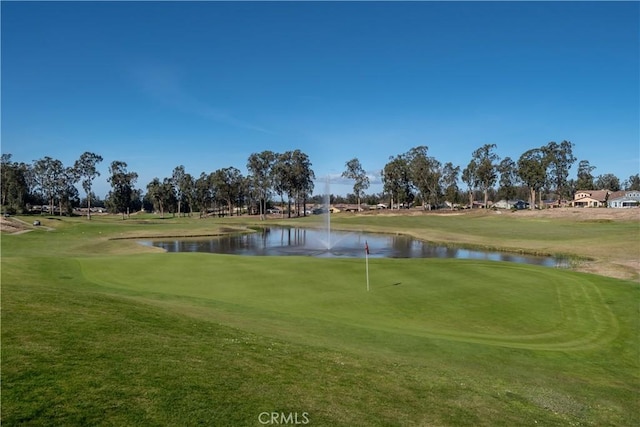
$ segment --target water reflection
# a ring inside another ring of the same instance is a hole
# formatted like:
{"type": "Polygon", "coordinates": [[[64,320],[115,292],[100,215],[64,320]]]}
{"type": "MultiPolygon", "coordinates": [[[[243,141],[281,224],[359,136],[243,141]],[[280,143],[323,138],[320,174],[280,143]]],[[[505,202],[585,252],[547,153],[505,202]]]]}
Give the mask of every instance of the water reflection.
{"type": "Polygon", "coordinates": [[[238,234],[202,239],[178,239],[145,241],[141,243],[162,248],[169,252],[201,252],[253,256],[275,256],[302,255],[322,257],[364,257],[365,242],[369,245],[370,258],[444,258],[471,259],[514,262],[564,268],[566,261],[558,258],[532,256],[501,252],[475,250],[437,245],[417,240],[406,236],[332,231],[331,236],[332,247],[327,249],[326,238],[326,231],[291,227],[271,227],[258,230],[254,233],[238,234]]]}

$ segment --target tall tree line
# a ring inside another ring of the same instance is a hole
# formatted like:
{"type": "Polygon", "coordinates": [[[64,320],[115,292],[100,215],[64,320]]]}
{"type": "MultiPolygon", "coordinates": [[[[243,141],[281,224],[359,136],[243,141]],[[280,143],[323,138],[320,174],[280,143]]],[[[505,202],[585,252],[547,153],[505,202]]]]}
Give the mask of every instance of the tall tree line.
{"type": "MultiPolygon", "coordinates": [[[[585,159],[578,161],[575,179],[569,179],[569,172],[577,160],[573,153],[574,144],[568,141],[553,142],[527,150],[516,160],[509,157],[499,158],[496,144],[485,144],[471,152],[468,164],[464,167],[442,162],[431,155],[427,146],[417,146],[404,153],[391,156],[380,172],[384,192],[377,195],[365,195],[370,183],[369,176],[356,156],[346,162],[342,177],[353,181],[354,200],[359,206],[362,200],[378,202],[387,200],[391,206],[409,206],[416,202],[422,203],[423,209],[465,203],[473,207],[476,196],[482,199],[486,208],[489,197],[507,198],[527,197],[532,208],[544,195],[557,199],[570,199],[576,190],[600,189],[619,190],[640,190],[640,177],[638,173],[622,181],[611,173],[594,175],[595,166],[585,159]],[[461,182],[466,188],[459,188],[461,182]]],[[[154,179],[145,186],[146,194],[135,187],[139,174],[129,170],[126,162],[117,160],[110,163],[107,181],[111,187],[104,202],[109,211],[125,215],[144,206],[164,214],[190,215],[197,210],[201,216],[211,211],[228,215],[239,214],[242,206],[265,219],[268,205],[277,197],[282,205],[287,200],[289,206],[288,215],[306,215],[306,202],[311,199],[315,177],[310,158],[299,149],[280,153],[266,150],[249,156],[246,163],[247,177],[232,166],[195,176],[188,173],[183,165],[176,166],[168,177],[154,179]]],[[[2,154],[0,165],[0,193],[3,212],[25,212],[30,205],[39,205],[42,212],[63,214],[80,205],[78,183],[85,193],[83,204],[90,220],[94,200],[93,183],[100,174],[97,167],[104,159],[98,154],[86,151],[69,167],[58,160],[47,156],[29,163],[13,162],[11,154],[2,154]]]]}

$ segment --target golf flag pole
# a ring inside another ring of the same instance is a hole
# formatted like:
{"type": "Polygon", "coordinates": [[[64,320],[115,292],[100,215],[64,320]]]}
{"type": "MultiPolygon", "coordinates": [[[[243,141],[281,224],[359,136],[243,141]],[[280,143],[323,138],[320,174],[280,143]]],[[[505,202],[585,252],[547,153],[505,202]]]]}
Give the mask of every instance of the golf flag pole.
{"type": "Polygon", "coordinates": [[[369,285],[369,274],[368,261],[369,249],[367,241],[365,241],[365,250],[366,270],[366,282],[367,290],[368,292],[370,288],[369,285]]]}

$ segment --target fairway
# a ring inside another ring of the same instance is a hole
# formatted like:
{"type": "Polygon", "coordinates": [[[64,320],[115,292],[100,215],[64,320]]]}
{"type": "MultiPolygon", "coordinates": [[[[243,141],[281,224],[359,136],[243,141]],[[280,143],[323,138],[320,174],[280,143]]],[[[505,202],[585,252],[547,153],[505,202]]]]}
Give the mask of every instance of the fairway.
{"type": "MultiPolygon", "coordinates": [[[[42,219],[52,230],[2,236],[2,425],[261,425],[260,413],[296,414],[310,425],[337,426],[407,425],[632,425],[637,422],[638,370],[638,283],[560,269],[492,261],[432,259],[369,259],[370,291],[366,289],[364,258],[335,259],[304,257],[249,257],[195,253],[166,253],[138,245],[134,239],[112,240],[131,236],[216,234],[242,228],[241,220],[200,221],[185,219],[163,222],[66,219],[42,219]]],[[[397,226],[450,233],[427,218],[397,221],[397,226]]],[[[359,226],[392,230],[394,220],[363,219],[359,226]]],[[[345,227],[355,224],[352,219],[344,218],[345,227]]],[[[592,224],[596,231],[610,224],[592,224]]],[[[526,223],[535,235],[535,223],[526,223]]]]}

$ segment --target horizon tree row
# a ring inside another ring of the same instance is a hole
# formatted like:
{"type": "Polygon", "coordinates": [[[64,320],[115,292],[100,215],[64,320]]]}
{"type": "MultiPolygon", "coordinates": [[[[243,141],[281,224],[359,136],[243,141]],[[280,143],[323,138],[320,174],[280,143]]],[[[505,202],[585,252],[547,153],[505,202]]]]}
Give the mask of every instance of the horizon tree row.
{"type": "MultiPolygon", "coordinates": [[[[594,168],[587,159],[578,162],[577,179],[568,179],[570,169],[577,160],[573,154],[573,144],[567,141],[553,142],[525,151],[517,161],[507,157],[501,159],[496,152],[496,144],[485,144],[472,152],[470,161],[464,169],[449,162],[443,163],[428,154],[428,146],[417,146],[404,153],[391,157],[380,173],[383,185],[382,193],[375,195],[364,194],[370,184],[369,176],[357,157],[347,161],[342,177],[354,181],[353,194],[341,199],[352,200],[359,205],[364,198],[368,203],[388,200],[391,207],[420,201],[424,209],[440,208],[446,200],[452,206],[466,198],[471,207],[478,192],[486,208],[489,195],[509,199],[527,194],[531,208],[544,194],[556,200],[569,198],[579,189],[640,190],[640,175],[635,173],[622,183],[614,174],[608,173],[593,177],[594,168]],[[466,184],[466,192],[459,188],[459,182],[466,184]]],[[[126,162],[117,160],[110,163],[107,181],[111,186],[103,205],[112,212],[124,214],[144,208],[181,215],[188,210],[190,216],[197,209],[201,216],[208,211],[233,215],[233,207],[247,206],[248,210],[265,218],[268,204],[278,195],[282,206],[287,198],[289,217],[294,203],[297,215],[306,214],[306,204],[312,198],[315,176],[309,156],[299,150],[278,153],[267,150],[249,155],[246,165],[248,173],[246,177],[235,167],[222,168],[207,174],[203,171],[198,178],[186,172],[184,165],[177,166],[169,177],[155,178],[146,185],[146,193],[135,187],[139,174],[128,170],[126,162]]],[[[65,167],[61,161],[47,156],[30,163],[13,162],[11,154],[2,154],[0,165],[1,205],[4,212],[15,213],[28,211],[28,206],[46,205],[48,212],[71,213],[74,207],[87,206],[87,218],[91,219],[93,201],[101,201],[92,191],[93,182],[100,174],[96,166],[104,160],[101,155],[85,151],[72,166],[65,167]],[[85,191],[85,197],[81,201],[77,183],[85,191]]]]}
{"type": "Polygon", "coordinates": [[[630,190],[640,189],[640,178],[638,174],[630,176],[622,185],[616,176],[609,173],[594,177],[591,172],[596,168],[590,165],[589,160],[581,160],[578,165],[577,180],[568,179],[570,169],[577,160],[573,154],[573,144],[568,141],[557,143],[553,141],[541,147],[528,150],[516,161],[508,157],[501,159],[496,152],[496,144],[485,144],[472,152],[470,162],[463,170],[449,162],[444,164],[428,154],[428,147],[420,146],[413,148],[406,153],[392,156],[381,172],[385,192],[389,195],[391,206],[414,202],[417,197],[421,200],[425,209],[430,209],[434,206],[441,206],[443,202],[448,201],[451,207],[460,200],[461,190],[457,187],[460,179],[467,187],[468,205],[473,206],[475,193],[480,191],[484,200],[482,206],[487,207],[489,194],[494,191],[494,186],[498,184],[497,196],[507,199],[512,199],[526,186],[530,207],[534,208],[537,194],[541,205],[543,193],[553,200],[568,200],[578,189],[608,189],[614,191],[620,190],[623,186],[630,190]]]}

